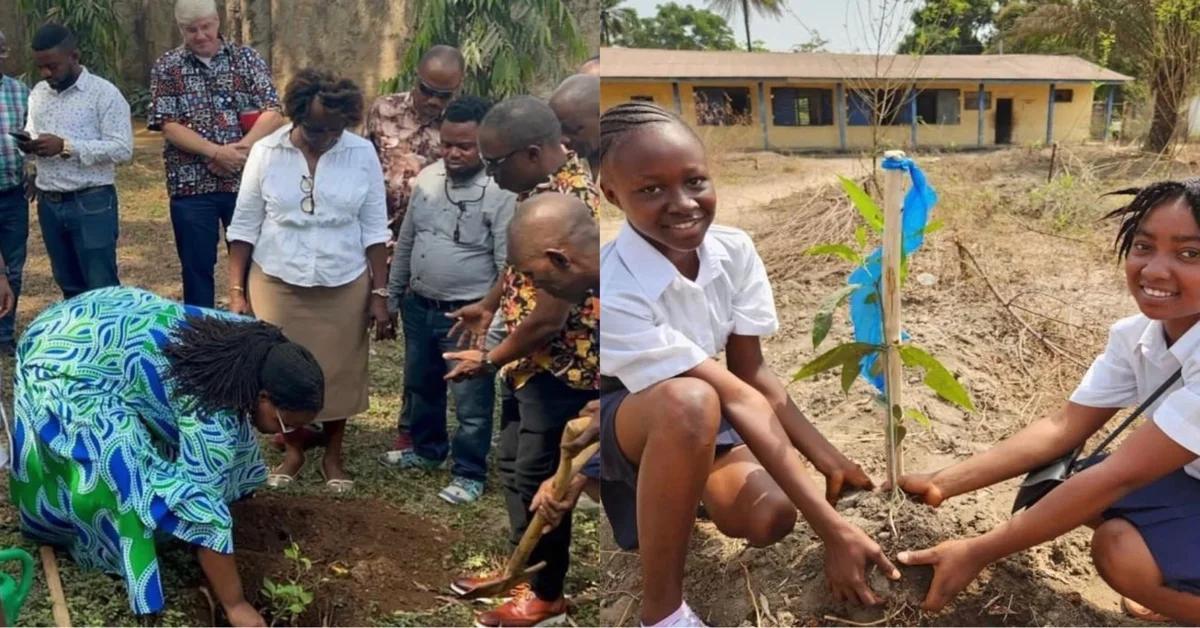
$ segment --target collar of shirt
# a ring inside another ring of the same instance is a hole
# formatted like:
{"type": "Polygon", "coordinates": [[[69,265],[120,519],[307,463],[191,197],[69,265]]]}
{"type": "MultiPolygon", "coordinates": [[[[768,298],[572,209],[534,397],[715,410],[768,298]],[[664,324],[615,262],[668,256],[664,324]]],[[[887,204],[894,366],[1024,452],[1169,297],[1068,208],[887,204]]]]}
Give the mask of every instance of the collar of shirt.
{"type": "Polygon", "coordinates": [[[1195,324],[1168,348],[1163,322],[1159,320],[1150,320],[1136,343],[1142,355],[1148,359],[1161,363],[1169,356],[1177,361],[1177,365],[1181,365],[1200,352],[1200,324],[1195,324]]]}
{"type": "MultiPolygon", "coordinates": [[[[213,55],[209,58],[208,63],[215,62],[222,54],[232,56],[231,45],[221,37],[221,45],[213,55]]],[[[202,59],[188,48],[185,43],[181,47],[182,51],[182,55],[185,59],[189,59],[197,63],[205,63],[202,59]]]]}
{"type": "MultiPolygon", "coordinates": [[[[669,260],[627,222],[621,226],[615,245],[618,254],[629,269],[638,269],[633,275],[647,297],[656,301],[670,284],[677,278],[687,280],[669,260]]],[[[693,283],[702,288],[719,276],[722,271],[721,261],[729,257],[722,247],[711,247],[708,241],[708,234],[697,251],[700,263],[698,275],[693,283]]]]}
{"type": "Polygon", "coordinates": [[[566,159],[562,165],[542,182],[533,188],[519,194],[517,199],[518,203],[522,202],[538,194],[546,192],[561,192],[564,185],[572,181],[591,183],[591,178],[582,162],[574,152],[568,150],[566,159]]]}
{"type": "Polygon", "coordinates": [[[92,76],[86,67],[81,67],[80,74],[72,85],[65,90],[59,92],[51,87],[48,82],[44,81],[42,83],[50,93],[56,96],[62,96],[73,90],[77,90],[85,93],[89,91],[92,76]]]}

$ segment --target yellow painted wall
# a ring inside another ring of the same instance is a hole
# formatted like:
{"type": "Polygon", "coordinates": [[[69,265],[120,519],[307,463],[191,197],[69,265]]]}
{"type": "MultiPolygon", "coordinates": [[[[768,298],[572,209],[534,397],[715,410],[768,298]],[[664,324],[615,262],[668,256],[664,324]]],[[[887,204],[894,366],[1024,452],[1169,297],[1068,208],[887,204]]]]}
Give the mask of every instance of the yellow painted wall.
{"type": "MultiPolygon", "coordinates": [[[[762,111],[758,96],[757,82],[751,81],[680,82],[681,116],[697,129],[705,140],[732,149],[759,150],[763,148],[762,111]],[[751,124],[726,127],[697,125],[693,93],[695,86],[747,87],[750,91],[751,107],[751,124]]],[[[985,84],[985,91],[991,92],[991,105],[985,112],[984,145],[994,144],[996,101],[1005,98],[1013,99],[1013,123],[1012,144],[1041,144],[1045,139],[1049,83],[1039,84],[985,84]]],[[[805,127],[774,126],[769,104],[771,87],[790,87],[836,89],[832,83],[796,83],[769,81],[764,83],[764,92],[768,99],[767,120],[767,139],[771,149],[837,149],[839,145],[837,118],[846,114],[835,105],[834,125],[805,127]]],[[[1059,84],[1057,88],[1075,90],[1072,103],[1055,103],[1054,135],[1057,142],[1078,143],[1088,139],[1094,88],[1089,84],[1059,84]]],[[[917,146],[961,147],[977,145],[978,111],[965,109],[965,101],[960,109],[960,122],[956,125],[919,125],[917,138],[917,146]]],[[[675,105],[671,82],[620,82],[605,80],[602,85],[601,110],[629,100],[634,96],[649,96],[662,106],[674,111],[675,105]]],[[[879,141],[883,147],[911,147],[911,127],[906,124],[879,128],[879,141]]],[[[863,148],[871,145],[871,127],[846,125],[847,148],[863,148]]],[[[964,100],[966,92],[977,91],[978,83],[944,84],[921,85],[917,88],[959,89],[964,100]]]]}

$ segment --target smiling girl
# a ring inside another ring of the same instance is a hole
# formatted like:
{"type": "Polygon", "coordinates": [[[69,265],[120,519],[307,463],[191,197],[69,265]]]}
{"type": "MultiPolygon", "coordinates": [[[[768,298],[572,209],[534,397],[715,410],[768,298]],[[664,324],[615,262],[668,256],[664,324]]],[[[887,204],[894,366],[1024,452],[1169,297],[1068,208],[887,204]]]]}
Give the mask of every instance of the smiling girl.
{"type": "Polygon", "coordinates": [[[844,487],[871,488],[870,478],[830,444],[806,419],[764,360],[759,337],[773,333],[778,327],[771,285],[749,235],[737,229],[713,225],[717,201],[703,143],[680,118],[651,103],[626,103],[606,111],[601,118],[601,187],[607,199],[623,211],[627,219],[616,240],[601,252],[601,411],[602,499],[619,545],[627,549],[640,546],[643,578],[641,619],[644,625],[701,625],[701,621],[682,600],[682,585],[687,548],[699,503],[722,532],[761,547],[778,541],[793,529],[797,507],[824,542],[826,572],[835,599],[873,604],[880,601],[864,580],[864,569],[873,562],[894,579],[900,575],[871,538],[839,516],[832,506],[844,487]],[[811,481],[800,453],[826,477],[826,500],[811,481]],[[725,364],[714,358],[724,351],[725,364]]]}
{"type": "Polygon", "coordinates": [[[1126,598],[1123,605],[1129,614],[1142,619],[1163,619],[1154,612],[1190,625],[1200,624],[1200,459],[1200,301],[1200,180],[1166,181],[1117,193],[1136,195],[1130,203],[1108,215],[1123,218],[1116,240],[1117,255],[1123,259],[1127,286],[1141,313],[1114,323],[1105,352],[1097,358],[1066,405],[1055,415],[1035,422],[989,451],[931,474],[913,474],[900,479],[901,488],[934,506],[951,497],[1031,471],[1082,445],[1121,408],[1137,405],[1178,372],[1182,378],[1147,408],[1149,420],[1132,432],[1110,456],[1065,482],[1030,509],[980,537],[946,542],[927,550],[900,553],[903,563],[933,565],[936,573],[924,605],[929,610],[939,609],[967,586],[988,563],[1059,536],[1082,524],[1093,527],[1092,556],[1102,578],[1126,598]]]}

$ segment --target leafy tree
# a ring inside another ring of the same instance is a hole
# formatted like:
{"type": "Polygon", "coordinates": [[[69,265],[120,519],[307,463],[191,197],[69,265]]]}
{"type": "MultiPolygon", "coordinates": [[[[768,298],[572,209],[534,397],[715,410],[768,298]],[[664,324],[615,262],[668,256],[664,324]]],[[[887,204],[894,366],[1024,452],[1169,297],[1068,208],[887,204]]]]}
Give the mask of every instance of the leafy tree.
{"type": "Polygon", "coordinates": [[[985,37],[994,20],[994,0],[927,0],[923,5],[914,10],[911,17],[913,28],[899,45],[898,52],[909,53],[920,50],[923,54],[982,54],[986,46],[985,37]]]}
{"type": "Polygon", "coordinates": [[[750,35],[750,13],[752,9],[762,17],[773,18],[777,19],[782,16],[784,4],[783,0],[708,0],[709,6],[728,20],[732,19],[735,14],[740,12],[744,20],[747,50],[752,52],[756,51],[750,35]]]}
{"type": "Polygon", "coordinates": [[[405,55],[400,76],[384,81],[380,88],[383,93],[396,92],[402,82],[414,76],[421,55],[433,45],[443,44],[458,47],[466,60],[467,70],[464,86],[466,92],[497,100],[525,92],[540,76],[559,76],[587,56],[587,49],[566,0],[512,0],[505,2],[490,0],[413,0],[414,30],[411,44],[405,55]]]}
{"type": "Polygon", "coordinates": [[[1019,0],[1015,0],[1003,9],[997,19],[1007,52],[1065,53],[1078,55],[1146,82],[1153,101],[1152,122],[1143,148],[1153,152],[1162,152],[1171,144],[1181,119],[1181,110],[1200,81],[1197,66],[1200,62],[1200,0],[1019,0]]]}
{"type": "Polygon", "coordinates": [[[615,44],[629,47],[688,50],[733,50],[738,48],[731,29],[722,17],[708,10],[696,8],[690,5],[682,6],[673,1],[658,6],[656,17],[638,19],[635,26],[626,33],[612,39],[615,44]]]}
{"type": "Polygon", "coordinates": [[[113,0],[17,0],[19,13],[25,18],[25,25],[31,41],[34,32],[44,24],[52,22],[61,24],[71,29],[78,39],[83,63],[93,72],[117,83],[126,36],[124,26],[116,11],[113,0]]]}
{"type": "Polygon", "coordinates": [[[637,26],[638,17],[636,12],[633,8],[620,6],[625,0],[602,0],[600,16],[601,22],[601,39],[602,45],[610,45],[624,36],[637,26]]]}
{"type": "Polygon", "coordinates": [[[819,32],[812,31],[809,40],[805,42],[796,44],[791,47],[791,52],[797,53],[826,52],[826,47],[830,41],[822,37],[819,32]]]}

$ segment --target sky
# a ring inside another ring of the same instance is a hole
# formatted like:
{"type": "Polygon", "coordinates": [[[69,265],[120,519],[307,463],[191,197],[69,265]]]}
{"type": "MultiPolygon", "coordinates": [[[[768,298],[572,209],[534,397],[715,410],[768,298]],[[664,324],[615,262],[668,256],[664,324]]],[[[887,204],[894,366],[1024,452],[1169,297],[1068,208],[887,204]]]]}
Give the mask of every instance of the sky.
{"type": "MultiPolygon", "coordinates": [[[[920,0],[785,0],[786,7],[782,18],[763,19],[751,10],[751,39],[762,40],[770,50],[789,51],[793,45],[811,41],[813,31],[829,42],[824,49],[831,52],[892,52],[911,24],[910,13],[920,4],[920,0]],[[881,19],[882,7],[891,7],[885,19],[881,19]]],[[[642,18],[656,15],[656,6],[669,0],[625,0],[622,6],[634,8],[642,18]]],[[[738,13],[730,22],[736,39],[743,47],[745,39],[743,18],[738,13]]],[[[679,4],[707,8],[706,0],[673,0],[679,4]]]]}

